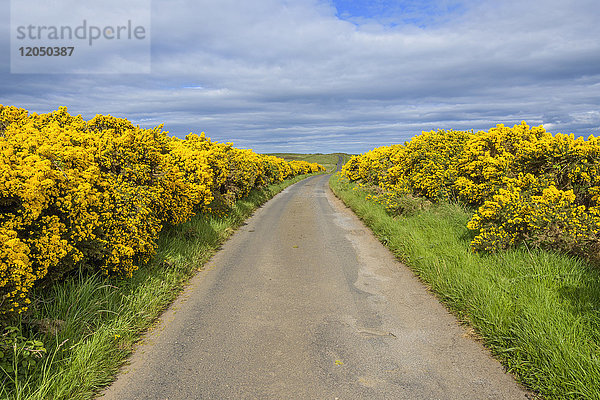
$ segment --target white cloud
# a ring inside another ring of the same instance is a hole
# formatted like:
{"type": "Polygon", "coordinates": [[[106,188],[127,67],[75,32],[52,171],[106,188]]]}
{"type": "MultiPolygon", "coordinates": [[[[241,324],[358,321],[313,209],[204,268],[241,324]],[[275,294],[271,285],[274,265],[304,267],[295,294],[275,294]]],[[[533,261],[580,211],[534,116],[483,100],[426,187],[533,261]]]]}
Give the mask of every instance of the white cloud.
{"type": "Polygon", "coordinates": [[[579,134],[598,133],[600,127],[596,109],[600,99],[600,28],[595,25],[600,13],[594,1],[464,1],[461,13],[452,14],[422,28],[414,25],[384,26],[374,21],[361,25],[338,19],[331,3],[305,0],[297,1],[257,0],[250,2],[227,0],[162,0],[153,2],[152,42],[153,46],[152,76],[123,75],[99,76],[25,77],[3,73],[0,89],[0,103],[18,105],[42,113],[64,105],[88,118],[99,112],[124,116],[149,127],[163,121],[166,129],[182,137],[190,131],[204,131],[218,141],[236,140],[239,145],[261,151],[336,151],[363,152],[377,145],[403,142],[424,129],[486,129],[500,122],[511,124],[525,119],[533,125],[548,121],[554,131],[579,134]]]}

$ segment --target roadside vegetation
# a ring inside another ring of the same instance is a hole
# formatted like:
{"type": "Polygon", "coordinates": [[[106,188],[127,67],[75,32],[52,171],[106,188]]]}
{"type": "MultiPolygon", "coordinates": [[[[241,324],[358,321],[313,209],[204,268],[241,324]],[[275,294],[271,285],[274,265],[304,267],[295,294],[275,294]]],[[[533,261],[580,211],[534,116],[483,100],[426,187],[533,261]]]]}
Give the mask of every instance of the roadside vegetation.
{"type": "Polygon", "coordinates": [[[0,398],[13,399],[88,399],[113,380],[119,368],[131,352],[134,344],[178,295],[190,277],[197,273],[225,240],[262,204],[286,187],[309,176],[301,175],[264,188],[252,190],[248,196],[237,201],[226,216],[199,215],[180,225],[165,227],[160,235],[157,252],[148,264],[133,273],[131,278],[106,277],[101,274],[78,273],[46,290],[34,290],[30,310],[16,326],[25,341],[38,341],[46,347],[42,358],[32,353],[25,355],[32,343],[15,349],[13,372],[3,375],[0,398]],[[38,365],[33,368],[22,368],[22,360],[34,360],[38,365]]]}
{"type": "Polygon", "coordinates": [[[52,113],[38,115],[19,108],[0,106],[0,398],[29,399],[89,398],[98,387],[108,382],[131,349],[131,345],[177,294],[188,277],[197,270],[217,246],[259,205],[284,187],[313,173],[325,172],[321,165],[302,161],[289,161],[215,142],[202,135],[189,134],[184,140],[170,136],[160,127],[143,129],[124,119],[98,115],[89,121],[70,115],[64,107],[52,113]]]}
{"type": "Polygon", "coordinates": [[[378,148],[350,160],[329,182],[332,189],[373,231],[382,242],[417,274],[422,280],[461,320],[470,324],[496,357],[524,384],[545,398],[570,399],[600,399],[600,270],[598,264],[598,198],[596,192],[600,186],[598,141],[592,137],[586,140],[564,135],[551,135],[540,127],[534,129],[523,124],[510,128],[500,125],[487,132],[425,132],[405,144],[378,148]]]}

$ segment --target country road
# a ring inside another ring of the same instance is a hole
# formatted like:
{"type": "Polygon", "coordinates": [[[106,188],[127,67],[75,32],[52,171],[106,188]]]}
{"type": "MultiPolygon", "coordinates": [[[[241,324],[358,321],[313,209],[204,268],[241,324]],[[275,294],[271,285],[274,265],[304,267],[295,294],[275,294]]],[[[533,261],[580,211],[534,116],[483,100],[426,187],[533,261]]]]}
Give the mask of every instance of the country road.
{"type": "Polygon", "coordinates": [[[343,164],[343,156],[339,155],[338,157],[338,161],[336,165],[336,172],[339,171],[341,171],[343,164]]]}
{"type": "Polygon", "coordinates": [[[290,187],[260,208],[223,246],[192,281],[185,291],[142,342],[114,384],[102,394],[104,399],[376,399],[524,399],[530,398],[477,341],[471,339],[467,333],[412,274],[408,268],[397,262],[369,231],[328,189],[328,174],[309,178],[290,187]]]}

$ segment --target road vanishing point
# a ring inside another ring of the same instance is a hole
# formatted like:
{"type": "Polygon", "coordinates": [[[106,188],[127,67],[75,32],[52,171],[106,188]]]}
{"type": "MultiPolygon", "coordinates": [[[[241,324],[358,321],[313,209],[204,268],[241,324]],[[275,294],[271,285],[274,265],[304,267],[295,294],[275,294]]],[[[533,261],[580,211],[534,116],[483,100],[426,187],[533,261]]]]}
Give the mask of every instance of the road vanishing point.
{"type": "Polygon", "coordinates": [[[328,186],[329,175],[318,175],[292,185],[264,205],[224,244],[222,248],[190,282],[187,288],[140,343],[112,386],[99,396],[102,400],[177,399],[525,399],[532,398],[503,368],[434,297],[406,266],[397,261],[362,222],[333,195],[328,186]]]}

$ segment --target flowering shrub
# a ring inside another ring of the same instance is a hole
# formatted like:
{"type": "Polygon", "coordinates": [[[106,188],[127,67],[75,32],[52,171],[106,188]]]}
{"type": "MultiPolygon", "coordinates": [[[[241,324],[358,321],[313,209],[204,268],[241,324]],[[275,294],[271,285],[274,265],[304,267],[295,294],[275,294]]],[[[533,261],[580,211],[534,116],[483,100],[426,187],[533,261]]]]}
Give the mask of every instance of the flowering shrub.
{"type": "Polygon", "coordinates": [[[599,259],[600,203],[600,142],[594,137],[575,139],[573,135],[550,134],[542,127],[530,127],[524,122],[510,128],[500,124],[490,130],[477,132],[443,131],[424,132],[405,144],[378,148],[353,158],[341,171],[348,179],[376,186],[382,194],[376,198],[385,202],[389,210],[401,210],[402,196],[417,196],[434,201],[443,199],[456,200],[478,208],[467,227],[477,233],[471,244],[473,249],[479,251],[498,251],[525,241],[533,245],[556,249],[582,255],[595,260],[599,259]]]}
{"type": "Polygon", "coordinates": [[[353,156],[342,168],[343,173],[351,180],[358,180],[370,183],[376,185],[386,182],[388,171],[394,164],[394,161],[398,159],[397,154],[398,152],[402,153],[405,147],[401,145],[393,145],[376,148],[360,156],[353,156]]]}
{"type": "Polygon", "coordinates": [[[472,247],[476,250],[494,251],[509,247],[524,240],[542,247],[559,249],[597,259],[598,230],[600,225],[600,208],[577,205],[575,196],[572,190],[560,190],[553,186],[543,189],[541,195],[532,195],[530,191],[512,186],[508,189],[502,189],[482,206],[468,224],[468,228],[479,232],[472,242],[472,247]]]}
{"type": "Polygon", "coordinates": [[[443,199],[454,200],[457,195],[454,185],[458,175],[457,166],[458,161],[456,156],[462,152],[469,135],[468,133],[459,131],[441,131],[423,132],[404,145],[403,151],[397,151],[392,158],[392,165],[389,169],[385,180],[378,185],[384,190],[385,194],[382,198],[389,209],[398,210],[407,210],[405,197],[414,196],[437,200],[443,199]]]}
{"type": "Polygon", "coordinates": [[[27,292],[36,284],[52,282],[77,267],[82,266],[109,274],[129,276],[154,253],[159,232],[164,224],[176,224],[184,222],[198,212],[224,211],[251,190],[299,174],[324,170],[320,165],[299,161],[288,163],[281,159],[235,148],[230,144],[215,143],[203,135],[190,134],[183,140],[168,136],[161,126],[151,129],[141,129],[125,119],[99,115],[87,122],[79,116],[71,116],[64,107],[49,114],[29,114],[26,110],[0,105],[0,317],[26,310],[29,303],[27,292]]]}

